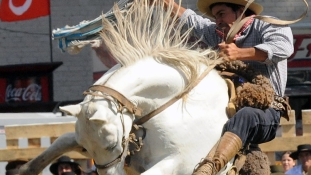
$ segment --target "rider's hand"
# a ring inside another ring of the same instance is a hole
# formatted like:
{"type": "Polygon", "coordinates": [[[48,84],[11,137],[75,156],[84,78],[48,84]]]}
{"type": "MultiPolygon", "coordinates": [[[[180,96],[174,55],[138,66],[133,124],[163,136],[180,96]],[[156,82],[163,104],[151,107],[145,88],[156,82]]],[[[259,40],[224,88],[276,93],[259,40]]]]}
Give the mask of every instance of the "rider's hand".
{"type": "Polygon", "coordinates": [[[240,54],[239,52],[240,48],[238,48],[234,43],[226,44],[225,42],[221,42],[223,43],[218,44],[220,51],[219,53],[219,57],[223,57],[226,61],[232,61],[239,60],[239,54],[240,54]]]}

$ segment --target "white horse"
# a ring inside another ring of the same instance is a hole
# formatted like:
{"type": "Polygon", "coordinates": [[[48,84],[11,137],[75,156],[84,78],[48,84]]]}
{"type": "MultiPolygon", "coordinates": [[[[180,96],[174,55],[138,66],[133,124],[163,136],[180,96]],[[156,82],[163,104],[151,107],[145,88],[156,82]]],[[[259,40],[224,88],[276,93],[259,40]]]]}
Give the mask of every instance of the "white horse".
{"type": "Polygon", "coordinates": [[[226,83],[212,67],[222,61],[213,50],[203,50],[190,46],[185,42],[190,34],[190,30],[184,31],[181,35],[182,22],[171,16],[171,5],[166,9],[167,13],[156,6],[163,6],[163,4],[152,5],[140,0],[134,0],[132,7],[126,12],[122,12],[115,6],[114,12],[117,18],[117,24],[103,18],[104,29],[101,34],[104,43],[119,64],[112,68],[87,91],[84,101],[78,104],[61,107],[62,111],[77,117],[75,134],[71,133],[65,135],[56,140],[45,152],[22,168],[21,174],[36,174],[53,159],[72,148],[85,148],[90,157],[94,159],[100,175],[121,175],[125,174],[124,168],[125,158],[130,150],[128,144],[133,141],[132,134],[132,124],[141,124],[143,128],[143,145],[137,153],[131,156],[130,165],[127,169],[132,173],[147,175],[188,175],[192,173],[195,167],[208,153],[221,136],[223,126],[227,120],[226,109],[228,102],[228,89],[226,83]],[[154,116],[149,118],[145,116],[154,116]]]}

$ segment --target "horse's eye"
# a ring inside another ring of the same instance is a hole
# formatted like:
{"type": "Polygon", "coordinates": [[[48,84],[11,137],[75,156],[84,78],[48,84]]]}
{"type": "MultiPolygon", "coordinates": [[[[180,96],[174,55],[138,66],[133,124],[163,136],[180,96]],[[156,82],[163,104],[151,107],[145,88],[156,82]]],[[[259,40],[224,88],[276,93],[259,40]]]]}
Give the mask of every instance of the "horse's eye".
{"type": "Polygon", "coordinates": [[[114,149],[115,148],[117,147],[117,141],[116,143],[112,145],[107,147],[106,150],[112,152],[114,149]]]}

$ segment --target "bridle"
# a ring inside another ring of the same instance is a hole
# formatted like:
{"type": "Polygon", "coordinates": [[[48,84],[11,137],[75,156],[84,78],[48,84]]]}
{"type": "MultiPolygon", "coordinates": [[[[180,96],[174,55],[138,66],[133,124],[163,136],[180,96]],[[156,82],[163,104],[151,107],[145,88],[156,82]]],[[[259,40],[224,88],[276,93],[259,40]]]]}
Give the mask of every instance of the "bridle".
{"type": "Polygon", "coordinates": [[[108,163],[101,165],[94,163],[97,169],[106,169],[120,162],[121,162],[122,158],[127,152],[125,152],[126,148],[130,139],[125,139],[125,128],[123,112],[128,111],[134,115],[141,116],[141,109],[137,108],[134,104],[121,94],[113,89],[110,88],[102,85],[93,85],[95,86],[91,86],[88,90],[83,93],[85,95],[99,96],[110,101],[116,106],[117,110],[117,117],[119,114],[121,122],[123,131],[122,140],[122,147],[123,149],[120,155],[112,161],[108,163]],[[100,93],[97,92],[102,92],[100,93]]]}
{"type": "MultiPolygon", "coordinates": [[[[94,163],[97,169],[106,169],[122,161],[121,157],[122,158],[126,152],[125,151],[129,141],[133,142],[134,138],[136,141],[135,135],[133,136],[131,132],[129,139],[125,139],[125,127],[123,119],[123,115],[124,109],[128,110],[132,115],[136,116],[141,117],[133,122],[133,127],[137,128],[158,114],[163,111],[168,107],[186,95],[190,91],[209,73],[216,65],[211,65],[201,74],[199,78],[186,89],[167,102],[162,105],[141,118],[143,110],[134,104],[121,93],[109,87],[102,85],[93,85],[87,90],[82,94],[86,95],[99,96],[109,100],[115,104],[117,108],[117,114],[119,114],[123,128],[123,132],[122,143],[123,150],[121,154],[111,162],[101,165],[94,163]]],[[[137,150],[140,151],[141,144],[137,150]]]]}

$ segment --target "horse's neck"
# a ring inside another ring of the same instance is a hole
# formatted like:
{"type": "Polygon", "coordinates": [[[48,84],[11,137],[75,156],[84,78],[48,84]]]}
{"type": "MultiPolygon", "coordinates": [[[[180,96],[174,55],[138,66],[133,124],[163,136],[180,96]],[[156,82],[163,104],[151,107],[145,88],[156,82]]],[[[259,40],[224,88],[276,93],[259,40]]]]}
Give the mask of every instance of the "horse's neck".
{"type": "Polygon", "coordinates": [[[108,82],[108,80],[115,72],[121,68],[121,65],[119,64],[117,64],[110,69],[99,79],[93,84],[95,85],[99,85],[104,84],[107,80],[108,82]]]}
{"type": "Polygon", "coordinates": [[[132,65],[127,67],[123,67],[114,73],[105,84],[105,85],[114,89],[121,93],[135,103],[141,108],[149,110],[147,111],[145,110],[143,114],[145,114],[158,107],[175,96],[177,94],[183,90],[185,86],[185,81],[182,73],[175,69],[167,65],[159,63],[150,57],[139,61],[132,65]]]}

